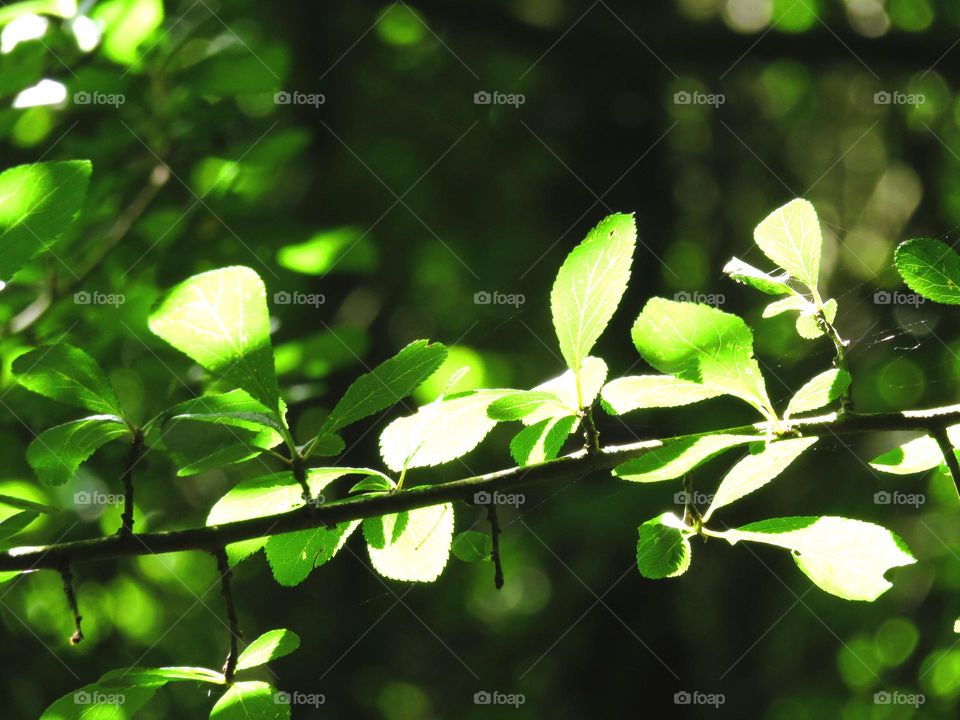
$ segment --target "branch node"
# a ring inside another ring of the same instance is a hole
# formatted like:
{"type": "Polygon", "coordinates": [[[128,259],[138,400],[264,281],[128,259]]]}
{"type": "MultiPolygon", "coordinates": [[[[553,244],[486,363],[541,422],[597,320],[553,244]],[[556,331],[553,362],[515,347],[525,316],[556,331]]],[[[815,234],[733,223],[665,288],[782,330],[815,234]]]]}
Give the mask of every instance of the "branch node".
{"type": "Polygon", "coordinates": [[[70,567],[67,562],[63,562],[60,567],[59,571],[63,582],[63,588],[66,599],[73,618],[75,631],[70,638],[70,645],[78,645],[84,638],[81,626],[82,617],[79,613],[79,609],[73,582],[73,575],[70,567]]]}
{"type": "Polygon", "coordinates": [[[214,552],[221,581],[221,593],[224,597],[229,624],[230,638],[230,648],[222,670],[227,686],[232,683],[238,660],[238,642],[241,635],[231,585],[232,574],[224,548],[220,547],[214,552]]]}

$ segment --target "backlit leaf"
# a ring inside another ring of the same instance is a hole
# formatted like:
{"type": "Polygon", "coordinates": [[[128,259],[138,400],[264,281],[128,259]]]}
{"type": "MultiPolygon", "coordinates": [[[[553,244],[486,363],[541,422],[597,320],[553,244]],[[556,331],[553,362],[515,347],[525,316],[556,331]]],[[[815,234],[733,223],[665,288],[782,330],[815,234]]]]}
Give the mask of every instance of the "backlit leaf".
{"type": "Polygon", "coordinates": [[[822,234],[817,214],[812,204],[802,199],[795,199],[773,212],[756,227],[754,234],[754,240],[767,257],[792,276],[812,289],[816,288],[818,283],[822,245],[822,234]]]}
{"type": "Polygon", "coordinates": [[[830,369],[817,375],[802,386],[791,399],[784,414],[784,418],[822,408],[843,395],[851,383],[851,376],[847,371],[840,369],[830,369]]]}
{"type": "Polygon", "coordinates": [[[613,414],[620,415],[637,409],[675,407],[691,404],[724,394],[722,390],[669,375],[645,375],[622,377],[611,381],[605,385],[601,391],[601,397],[605,409],[613,414]]]}
{"type": "Polygon", "coordinates": [[[895,264],[900,275],[911,290],[935,302],[954,305],[960,304],[960,255],[950,246],[940,240],[929,238],[907,240],[898,246],[895,255],[895,264]]]}
{"type": "Polygon", "coordinates": [[[653,449],[641,456],[620,465],[613,470],[614,474],[626,480],[638,482],[656,482],[674,479],[680,476],[720,453],[736,446],[764,440],[762,436],[713,434],[665,441],[663,445],[653,449]]]}
{"type": "Polygon", "coordinates": [[[448,560],[454,530],[454,513],[452,504],[443,504],[396,514],[363,520],[363,530],[373,567],[384,577],[402,581],[431,582],[438,578],[448,560]]]}
{"type": "Polygon", "coordinates": [[[681,575],[688,569],[691,559],[691,547],[682,522],[675,514],[667,512],[638,526],[637,565],[642,576],[651,579],[662,579],[681,575]]]}

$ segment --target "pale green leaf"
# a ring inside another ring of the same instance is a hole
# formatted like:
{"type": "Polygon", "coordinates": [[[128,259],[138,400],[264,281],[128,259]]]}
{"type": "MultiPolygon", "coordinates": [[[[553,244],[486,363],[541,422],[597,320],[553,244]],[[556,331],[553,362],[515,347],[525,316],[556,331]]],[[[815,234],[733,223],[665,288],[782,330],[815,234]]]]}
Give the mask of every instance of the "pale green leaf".
{"type": "MultiPolygon", "coordinates": [[[[573,371],[568,370],[562,374],[535,387],[532,391],[549,393],[559,398],[559,403],[546,403],[521,419],[525,425],[532,425],[548,418],[554,419],[578,413],[579,408],[577,388],[577,377],[573,371]]],[[[589,407],[600,392],[608,373],[607,365],[602,359],[590,356],[583,359],[579,373],[580,387],[580,399],[583,407],[589,407]]]]}
{"type": "Polygon", "coordinates": [[[614,474],[626,480],[638,482],[654,482],[674,479],[693,469],[716,455],[736,446],[764,440],[763,436],[720,434],[711,434],[665,441],[661,446],[652,449],[640,457],[627,461],[614,469],[614,474]]]}
{"type": "Polygon", "coordinates": [[[73,478],[78,467],[103,445],[113,440],[130,435],[130,430],[121,418],[107,414],[91,416],[70,422],[48,429],[36,437],[27,447],[27,460],[42,482],[52,485],[60,485],[73,478]]]}
{"type": "Polygon", "coordinates": [[[691,404],[722,395],[722,390],[669,375],[644,375],[623,377],[611,381],[604,386],[600,394],[605,409],[612,414],[619,415],[638,409],[676,407],[691,404]]]}
{"type": "Polygon", "coordinates": [[[788,517],[765,520],[719,534],[732,543],[743,540],[766,543],[789,549],[799,568],[819,587],[829,593],[848,600],[873,601],[893,585],[884,576],[889,569],[914,563],[915,559],[901,539],[889,530],[877,525],[847,518],[826,516],[822,517],[788,517]]]}
{"type": "Polygon", "coordinates": [[[96,361],[82,350],[64,343],[40,347],[17,357],[11,366],[19,384],[36,393],[63,403],[86,409],[98,414],[123,415],[120,405],[110,382],[96,361]]]}
{"type": "Polygon", "coordinates": [[[769,318],[774,317],[788,311],[797,311],[803,314],[809,314],[815,311],[815,305],[805,298],[799,295],[791,295],[768,304],[764,309],[762,313],[762,318],[769,318]]]}
{"type": "Polygon", "coordinates": [[[780,440],[769,443],[758,453],[748,455],[735,464],[725,476],[715,494],[712,503],[702,519],[706,522],[717,509],[727,506],[762,487],[777,477],[801,454],[818,440],[817,437],[780,440]]]}
{"type": "Polygon", "coordinates": [[[363,529],[373,567],[384,577],[401,581],[431,582],[437,579],[446,565],[450,551],[454,527],[454,513],[452,504],[443,504],[396,514],[364,520],[363,529]]]}
{"type": "Polygon", "coordinates": [[[773,415],[763,378],[753,352],[753,334],[744,321],[737,316],[706,305],[655,298],[648,301],[633,327],[632,334],[634,343],[644,360],[657,370],[740,398],[754,406],[767,417],[773,415]]]}
{"type": "MultiPolygon", "coordinates": [[[[874,458],[870,463],[871,467],[883,472],[898,475],[906,475],[920,473],[938,467],[945,461],[939,445],[932,436],[925,435],[907,442],[874,458]]],[[[947,433],[953,447],[960,447],[960,425],[954,425],[947,428],[947,433]]]]}
{"type": "Polygon", "coordinates": [[[895,253],[895,264],[899,273],[909,288],[924,297],[938,303],[955,305],[960,304],[960,255],[949,245],[939,240],[930,238],[911,239],[899,245],[895,253]]]}
{"type": "Polygon", "coordinates": [[[627,287],[636,239],[636,226],[632,215],[614,214],[602,220],[566,258],[557,275],[551,293],[551,306],[554,326],[559,342],[561,353],[570,369],[576,373],[612,317],[627,287]]]}
{"type": "Polygon", "coordinates": [[[290,720],[290,706],[284,693],[279,693],[267,683],[255,681],[234,682],[218,700],[212,709],[209,716],[210,720],[290,720]]]}
{"type": "Polygon", "coordinates": [[[525,428],[514,437],[510,444],[510,452],[517,464],[522,466],[529,465],[553,459],[557,456],[567,438],[577,425],[578,417],[574,415],[545,418],[536,423],[525,428]]]}
{"type": "MultiPolygon", "coordinates": [[[[811,305],[806,312],[801,313],[796,322],[796,328],[798,333],[802,338],[810,340],[817,339],[825,334],[825,330],[821,326],[817,316],[815,307],[811,305]]],[[[838,307],[836,299],[831,299],[823,303],[822,309],[828,323],[833,324],[836,317],[838,307]]]]}
{"type": "Polygon", "coordinates": [[[817,214],[812,204],[802,199],[795,199],[773,212],[756,227],[754,234],[754,240],[767,257],[792,276],[812,289],[816,288],[818,284],[822,245],[822,234],[817,214]]]}
{"type": "Polygon", "coordinates": [[[394,471],[401,471],[406,467],[411,468],[438,465],[461,457],[476,447],[495,425],[496,421],[488,417],[487,408],[495,400],[510,392],[509,390],[477,390],[434,402],[421,407],[416,414],[395,420],[386,427],[380,437],[380,451],[386,465],[394,471]]]}
{"type": "Polygon", "coordinates": [[[13,167],[0,174],[0,288],[13,277],[20,268],[35,256],[56,246],[58,240],[73,223],[82,206],[92,169],[91,163],[86,160],[38,163],[13,167]]]}
{"type": "Polygon", "coordinates": [[[324,424],[324,432],[333,432],[391,406],[402,400],[440,367],[447,355],[447,348],[439,343],[430,343],[425,340],[418,340],[408,345],[395,356],[382,363],[373,370],[361,376],[353,382],[331,412],[324,424]]]}
{"type": "Polygon", "coordinates": [[[279,412],[279,394],[274,370],[265,287],[255,271],[242,265],[218,269],[193,276],[171,290],[149,319],[150,330],[211,372],[242,389],[275,412],[279,412]]]}
{"type": "Polygon", "coordinates": [[[166,684],[171,681],[188,681],[203,682],[211,684],[225,684],[224,674],[204,667],[173,666],[156,668],[146,667],[135,667],[113,670],[104,674],[98,682],[104,686],[111,686],[123,684],[153,686],[166,684]]]}
{"type": "Polygon", "coordinates": [[[766,273],[734,257],[723,267],[723,272],[729,275],[734,280],[770,295],[787,295],[794,292],[787,283],[788,277],[784,275],[776,276],[766,273]]]}
{"type": "Polygon", "coordinates": [[[263,634],[245,647],[238,657],[236,669],[241,670],[263,665],[293,652],[300,646],[300,637],[295,633],[286,629],[275,629],[263,634]]]}
{"type": "Polygon", "coordinates": [[[452,552],[455,557],[464,562],[477,562],[490,560],[492,551],[492,540],[489,534],[476,531],[466,531],[455,535],[452,544],[452,552]]]}
{"type": "Polygon", "coordinates": [[[545,404],[552,404],[559,407],[563,407],[559,398],[550,392],[532,390],[530,391],[514,391],[492,402],[487,409],[488,416],[492,419],[499,421],[514,421],[525,417],[545,404]]]}
{"type": "Polygon", "coordinates": [[[643,576],[650,579],[661,579],[679,576],[688,569],[691,561],[691,547],[682,521],[675,514],[667,512],[640,525],[638,529],[637,558],[637,566],[643,576]]]}
{"type": "Polygon", "coordinates": [[[843,395],[849,386],[852,378],[846,370],[838,369],[830,369],[817,375],[802,386],[791,399],[784,414],[785,419],[798,414],[808,412],[822,408],[843,395]]]}

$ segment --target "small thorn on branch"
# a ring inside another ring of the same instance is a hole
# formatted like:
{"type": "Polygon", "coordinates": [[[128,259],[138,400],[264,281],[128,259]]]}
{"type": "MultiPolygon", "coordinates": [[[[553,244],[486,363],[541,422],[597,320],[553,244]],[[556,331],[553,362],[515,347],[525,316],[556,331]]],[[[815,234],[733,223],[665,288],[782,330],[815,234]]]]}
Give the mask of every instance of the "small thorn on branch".
{"type": "Polygon", "coordinates": [[[496,507],[492,498],[490,502],[487,506],[487,518],[490,525],[492,545],[491,558],[494,564],[495,572],[495,586],[498,590],[502,589],[504,582],[504,577],[501,559],[499,537],[501,532],[496,507]]]}
{"type": "Polygon", "coordinates": [[[225,599],[230,635],[230,649],[222,669],[227,686],[232,683],[238,660],[238,642],[241,636],[231,585],[232,572],[229,565],[225,550],[222,546],[216,550],[214,554],[216,559],[221,581],[221,593],[225,599]]]}
{"type": "Polygon", "coordinates": [[[70,638],[71,645],[78,645],[84,638],[81,626],[82,617],[79,613],[78,604],[73,584],[73,576],[69,564],[65,563],[60,566],[60,572],[63,583],[63,589],[70,610],[73,616],[75,631],[70,638]]]}

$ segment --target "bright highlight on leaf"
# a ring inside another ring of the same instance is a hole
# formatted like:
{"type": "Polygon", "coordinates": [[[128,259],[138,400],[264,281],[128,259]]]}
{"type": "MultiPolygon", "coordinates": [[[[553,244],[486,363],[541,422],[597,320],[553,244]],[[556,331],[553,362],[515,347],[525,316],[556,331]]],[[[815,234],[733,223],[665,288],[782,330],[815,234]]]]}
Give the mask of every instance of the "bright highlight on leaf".
{"type": "Polygon", "coordinates": [[[652,449],[644,455],[624,463],[614,469],[614,474],[626,480],[637,482],[655,482],[675,479],[713,457],[736,446],[765,440],[763,436],[720,434],[707,434],[701,436],[664,441],[662,445],[652,449]]]}
{"type": "Polygon", "coordinates": [[[300,638],[290,630],[284,629],[276,629],[263,634],[248,645],[240,654],[238,658],[236,669],[241,670],[262,665],[294,652],[300,645],[300,638]]]}
{"type": "Polygon", "coordinates": [[[935,302],[954,305],[960,304],[960,257],[954,249],[940,240],[929,238],[921,238],[906,241],[898,246],[895,255],[895,265],[902,278],[910,289],[935,302]]]}
{"type": "Polygon", "coordinates": [[[754,240],[767,257],[788,273],[813,291],[818,285],[822,244],[822,234],[817,214],[812,204],[802,199],[796,199],[776,210],[758,225],[754,234],[754,240]]]}
{"type": "Polygon", "coordinates": [[[616,379],[606,384],[600,393],[604,408],[613,414],[620,415],[637,409],[678,407],[698,402],[724,394],[722,390],[669,375],[646,375],[642,376],[629,376],[616,379]]]}
{"type": "Polygon", "coordinates": [[[385,516],[364,520],[363,529],[372,565],[384,577],[400,581],[431,582],[437,579],[446,565],[449,555],[454,531],[454,513],[452,504],[443,504],[385,516]]]}
{"type": "Polygon", "coordinates": [[[171,290],[149,319],[150,330],[188,356],[204,368],[243,389],[274,412],[279,412],[279,394],[274,370],[265,287],[256,272],[247,267],[233,266],[195,275],[171,290]]]}
{"type": "Polygon", "coordinates": [[[689,531],[677,516],[669,512],[645,522],[638,527],[637,564],[640,574],[650,579],[662,579],[681,575],[688,569],[691,559],[691,548],[687,535],[689,531]]]}
{"type": "Polygon", "coordinates": [[[851,376],[847,371],[839,369],[830,369],[817,375],[802,386],[791,399],[784,414],[785,419],[795,415],[820,409],[839,398],[845,393],[851,382],[851,376]]]}
{"type": "Polygon", "coordinates": [[[232,684],[214,706],[209,716],[210,720],[288,720],[290,716],[290,706],[284,695],[277,693],[275,689],[266,683],[257,681],[245,681],[232,684]]]}
{"type": "MultiPolygon", "coordinates": [[[[888,451],[873,459],[870,463],[871,467],[886,473],[898,475],[908,475],[927,471],[937,467],[944,463],[943,454],[937,441],[931,436],[926,435],[904,443],[898,447],[888,451]]],[[[960,425],[955,425],[947,428],[947,434],[954,448],[960,447],[960,425]]]]}
{"type": "Polygon", "coordinates": [[[734,280],[770,295],[790,295],[793,291],[787,283],[789,277],[785,275],[779,276],[774,276],[764,272],[734,257],[723,267],[723,272],[727,274],[734,280]]]}
{"type": "Polygon", "coordinates": [[[554,326],[559,342],[561,352],[569,368],[576,373],[612,317],[626,289],[637,235],[633,215],[613,214],[601,221],[567,257],[556,277],[551,294],[551,306],[554,326]]]}

